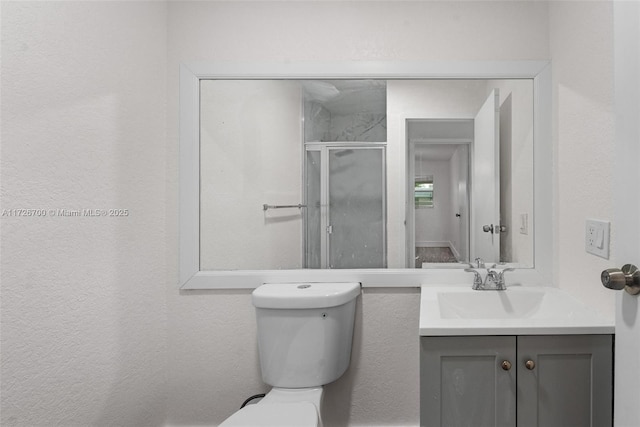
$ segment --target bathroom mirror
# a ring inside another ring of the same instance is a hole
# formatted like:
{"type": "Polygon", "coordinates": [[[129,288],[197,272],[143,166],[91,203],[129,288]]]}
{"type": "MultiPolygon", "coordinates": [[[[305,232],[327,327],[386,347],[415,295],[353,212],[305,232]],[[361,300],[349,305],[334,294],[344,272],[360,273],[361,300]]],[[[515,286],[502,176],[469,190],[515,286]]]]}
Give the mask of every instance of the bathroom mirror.
{"type": "Polygon", "coordinates": [[[352,79],[332,80],[237,80],[207,79],[200,82],[200,265],[203,270],[329,268],[428,268],[430,264],[467,263],[476,258],[533,267],[533,240],[527,226],[515,231],[513,213],[533,220],[533,79],[417,80],[352,79]],[[433,196],[429,204],[414,203],[415,184],[430,176],[433,196]],[[387,225],[407,223],[405,234],[387,235],[387,225]],[[387,244],[406,247],[406,260],[396,251],[387,255],[387,244]],[[399,201],[406,193],[406,204],[385,204],[386,200],[399,201]],[[405,175],[404,186],[393,178],[405,175]]]}
{"type": "Polygon", "coordinates": [[[398,71],[399,64],[386,64],[387,71],[365,69],[337,73],[306,70],[304,66],[284,72],[248,73],[244,66],[218,64],[205,73],[192,70],[200,66],[183,66],[181,73],[181,173],[189,162],[190,186],[181,178],[181,260],[187,272],[180,279],[194,287],[209,287],[216,277],[264,277],[265,272],[291,278],[309,269],[341,270],[320,275],[365,275],[383,270],[393,274],[399,269],[421,270],[426,274],[430,267],[450,269],[460,267],[477,256],[535,270],[546,263],[535,250],[536,224],[548,220],[534,208],[537,187],[545,182],[534,182],[536,159],[540,155],[534,127],[545,123],[533,118],[542,101],[540,74],[546,63],[491,64],[496,70],[462,69],[434,76],[427,63],[422,71],[398,71]],[[480,146],[480,138],[489,139],[493,145],[480,146]],[[183,101],[188,93],[191,105],[183,101]]]}

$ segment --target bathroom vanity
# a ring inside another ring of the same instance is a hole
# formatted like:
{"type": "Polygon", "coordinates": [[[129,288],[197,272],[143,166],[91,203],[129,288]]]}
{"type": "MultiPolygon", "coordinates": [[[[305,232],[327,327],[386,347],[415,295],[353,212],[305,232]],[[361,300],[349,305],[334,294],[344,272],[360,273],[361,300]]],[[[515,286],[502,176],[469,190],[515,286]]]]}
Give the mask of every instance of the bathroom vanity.
{"type": "Polygon", "coordinates": [[[420,329],[420,382],[421,426],[471,425],[476,426],[575,426],[589,425],[606,426],[612,425],[613,320],[603,319],[566,293],[556,288],[513,287],[503,291],[472,291],[469,286],[422,287],[420,329]]]}

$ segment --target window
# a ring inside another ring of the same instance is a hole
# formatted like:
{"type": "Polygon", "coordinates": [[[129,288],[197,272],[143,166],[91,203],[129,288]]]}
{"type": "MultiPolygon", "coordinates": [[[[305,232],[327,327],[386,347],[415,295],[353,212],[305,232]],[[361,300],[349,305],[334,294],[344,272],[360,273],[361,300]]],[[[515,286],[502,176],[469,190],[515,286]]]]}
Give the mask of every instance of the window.
{"type": "Polygon", "coordinates": [[[434,186],[433,181],[433,176],[426,176],[422,177],[416,177],[415,180],[414,194],[415,200],[415,207],[418,208],[433,207],[433,190],[434,186]]]}

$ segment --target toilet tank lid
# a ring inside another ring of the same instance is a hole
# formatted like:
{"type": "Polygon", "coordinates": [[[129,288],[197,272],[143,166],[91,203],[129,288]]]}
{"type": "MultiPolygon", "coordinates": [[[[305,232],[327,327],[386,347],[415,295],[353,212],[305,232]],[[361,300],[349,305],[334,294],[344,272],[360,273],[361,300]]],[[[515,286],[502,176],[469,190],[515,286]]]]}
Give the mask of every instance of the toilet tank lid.
{"type": "Polygon", "coordinates": [[[342,305],[356,298],[360,293],[360,283],[344,283],[328,282],[326,283],[274,283],[261,285],[253,291],[252,297],[253,305],[259,308],[284,309],[300,309],[332,307],[342,305]]]}

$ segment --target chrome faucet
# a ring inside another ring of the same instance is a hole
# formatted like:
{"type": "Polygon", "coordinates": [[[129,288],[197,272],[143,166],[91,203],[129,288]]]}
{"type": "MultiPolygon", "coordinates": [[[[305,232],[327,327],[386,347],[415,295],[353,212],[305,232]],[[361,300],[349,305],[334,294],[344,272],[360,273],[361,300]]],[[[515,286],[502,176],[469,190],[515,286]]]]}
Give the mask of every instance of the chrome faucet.
{"type": "Polygon", "coordinates": [[[495,270],[487,269],[487,273],[482,289],[485,290],[506,290],[506,285],[505,285],[503,273],[499,273],[495,270]]]}
{"type": "Polygon", "coordinates": [[[472,288],[473,290],[477,290],[481,288],[483,285],[483,283],[481,275],[478,271],[472,268],[465,268],[464,272],[473,272],[474,274],[474,278],[472,288]]]}
{"type": "Polygon", "coordinates": [[[467,268],[463,271],[474,273],[474,277],[472,289],[475,290],[506,290],[506,283],[504,277],[505,272],[514,270],[514,268],[506,268],[499,271],[494,269],[496,266],[495,264],[491,267],[486,268],[486,275],[483,282],[482,276],[478,270],[485,268],[485,264],[481,258],[476,258],[476,263],[477,267],[474,268],[473,264],[469,264],[469,268],[467,268]]]}
{"type": "Polygon", "coordinates": [[[472,289],[474,290],[483,289],[483,282],[482,277],[480,273],[477,269],[481,269],[485,268],[485,262],[480,258],[475,258],[476,266],[474,267],[473,263],[469,263],[469,268],[464,269],[465,272],[470,272],[474,273],[474,277],[472,289]]]}

